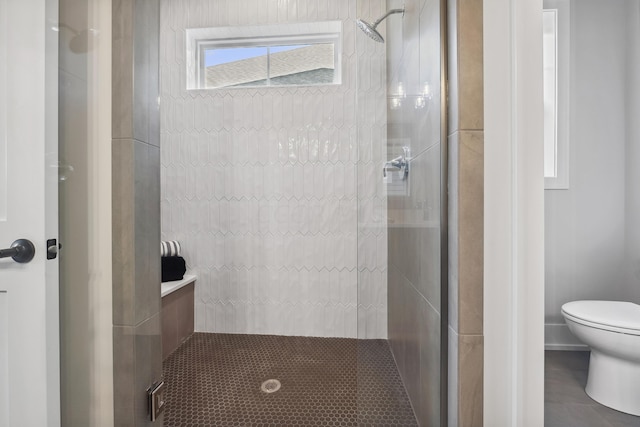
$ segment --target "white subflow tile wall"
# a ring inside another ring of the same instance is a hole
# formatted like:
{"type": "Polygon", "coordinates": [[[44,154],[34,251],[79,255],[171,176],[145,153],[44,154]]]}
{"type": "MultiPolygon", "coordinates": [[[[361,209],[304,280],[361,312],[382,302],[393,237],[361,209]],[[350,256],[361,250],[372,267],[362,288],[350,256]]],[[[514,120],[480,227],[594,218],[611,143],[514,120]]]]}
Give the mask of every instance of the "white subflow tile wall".
{"type": "Polygon", "coordinates": [[[162,0],[161,5],[161,39],[162,237],[181,241],[189,271],[198,275],[195,308],[196,331],[339,337],[386,338],[387,294],[387,262],[386,203],[381,170],[386,144],[386,78],[385,47],[368,39],[355,28],[355,16],[373,20],[384,12],[383,0],[232,0],[162,0]],[[335,86],[254,89],[186,90],[185,29],[190,28],[322,21],[339,19],[343,24],[343,83],[335,86]]]}

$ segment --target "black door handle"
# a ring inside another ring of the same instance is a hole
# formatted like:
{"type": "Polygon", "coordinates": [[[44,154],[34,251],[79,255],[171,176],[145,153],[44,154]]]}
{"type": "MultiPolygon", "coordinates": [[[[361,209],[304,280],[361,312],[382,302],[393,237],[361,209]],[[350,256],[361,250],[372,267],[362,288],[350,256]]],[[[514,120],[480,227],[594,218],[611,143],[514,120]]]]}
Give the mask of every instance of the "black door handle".
{"type": "Polygon", "coordinates": [[[6,258],[11,257],[15,262],[22,263],[27,263],[31,261],[34,257],[35,253],[35,248],[32,242],[26,239],[18,239],[12,243],[11,247],[7,249],[0,249],[0,258],[6,258]]]}

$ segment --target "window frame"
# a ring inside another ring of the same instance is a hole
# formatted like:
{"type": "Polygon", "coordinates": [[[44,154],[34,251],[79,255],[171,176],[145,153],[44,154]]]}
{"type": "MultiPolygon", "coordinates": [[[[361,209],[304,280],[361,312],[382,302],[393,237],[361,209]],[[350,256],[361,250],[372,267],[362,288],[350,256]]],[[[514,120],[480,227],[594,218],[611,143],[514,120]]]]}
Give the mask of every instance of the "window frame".
{"type": "MultiPolygon", "coordinates": [[[[334,44],[334,78],[333,83],[324,83],[316,85],[268,85],[242,86],[242,88],[266,88],[338,85],[342,83],[342,21],[325,21],[323,22],[268,25],[260,26],[217,27],[190,29],[186,30],[187,90],[217,90],[235,88],[231,86],[206,88],[204,80],[205,76],[205,68],[204,59],[206,49],[216,48],[270,47],[302,44],[334,44]]],[[[268,70],[264,79],[268,79],[268,70]]]]}
{"type": "Polygon", "coordinates": [[[543,12],[554,11],[556,19],[555,61],[556,65],[555,94],[555,118],[554,122],[555,152],[556,176],[544,176],[545,190],[567,190],[570,186],[570,67],[571,62],[570,43],[570,0],[544,0],[544,8],[543,12]]]}

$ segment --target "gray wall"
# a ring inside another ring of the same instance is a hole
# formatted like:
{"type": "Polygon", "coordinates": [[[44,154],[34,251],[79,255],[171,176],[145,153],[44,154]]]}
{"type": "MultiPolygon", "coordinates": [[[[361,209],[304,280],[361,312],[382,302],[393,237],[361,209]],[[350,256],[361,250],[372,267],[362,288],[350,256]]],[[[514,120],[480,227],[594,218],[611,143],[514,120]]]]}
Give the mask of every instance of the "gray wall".
{"type": "Polygon", "coordinates": [[[159,2],[155,0],[118,0],[113,2],[113,124],[112,133],[113,213],[113,313],[114,335],[114,402],[115,426],[162,425],[162,418],[155,423],[148,421],[146,398],[146,389],[162,377],[162,348],[160,325],[160,213],[159,82],[158,46],[159,28],[159,2]]]}
{"type": "Polygon", "coordinates": [[[622,300],[640,302],[639,205],[640,180],[638,173],[640,140],[638,130],[638,90],[640,83],[638,68],[638,29],[640,25],[639,2],[635,0],[612,2],[601,0],[580,0],[570,2],[570,121],[558,124],[569,126],[569,163],[570,181],[568,190],[545,190],[545,340],[548,348],[562,348],[580,344],[569,332],[560,311],[562,304],[573,300],[590,299],[622,300]]]}
{"type": "Polygon", "coordinates": [[[627,145],[626,162],[626,261],[627,279],[624,284],[626,294],[630,301],[640,304],[640,127],[636,119],[640,116],[640,1],[629,2],[627,13],[627,60],[626,87],[627,91],[626,104],[626,141],[627,145]]]}
{"type": "MultiPolygon", "coordinates": [[[[391,348],[420,425],[427,426],[440,426],[440,350],[441,346],[440,241],[440,160],[441,156],[440,65],[440,9],[438,0],[418,0],[405,2],[406,11],[404,17],[391,16],[387,22],[388,88],[390,99],[388,111],[388,159],[402,154],[402,146],[410,146],[412,159],[408,181],[396,180],[389,184],[388,205],[389,227],[389,256],[388,294],[389,306],[388,328],[391,348]],[[392,98],[400,92],[400,83],[406,92],[406,97],[392,98]],[[431,97],[424,97],[427,83],[431,90],[431,97]]],[[[402,8],[403,1],[388,1],[388,8],[402,8]]]]}

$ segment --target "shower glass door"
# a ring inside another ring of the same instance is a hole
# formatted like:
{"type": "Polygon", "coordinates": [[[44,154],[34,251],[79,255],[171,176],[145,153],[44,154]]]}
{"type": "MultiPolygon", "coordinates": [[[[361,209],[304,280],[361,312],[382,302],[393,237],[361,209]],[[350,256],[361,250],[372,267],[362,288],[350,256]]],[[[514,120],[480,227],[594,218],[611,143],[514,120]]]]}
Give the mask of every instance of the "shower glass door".
{"type": "Polygon", "coordinates": [[[441,230],[441,83],[441,9],[439,0],[358,1],[358,18],[373,25],[389,11],[404,9],[404,14],[392,14],[375,28],[383,38],[383,43],[363,31],[356,34],[358,103],[358,261],[359,423],[370,426],[381,413],[402,425],[411,425],[410,419],[421,426],[439,426],[441,422],[441,348],[441,230]],[[385,387],[382,383],[393,383],[394,387],[385,387]]]}

